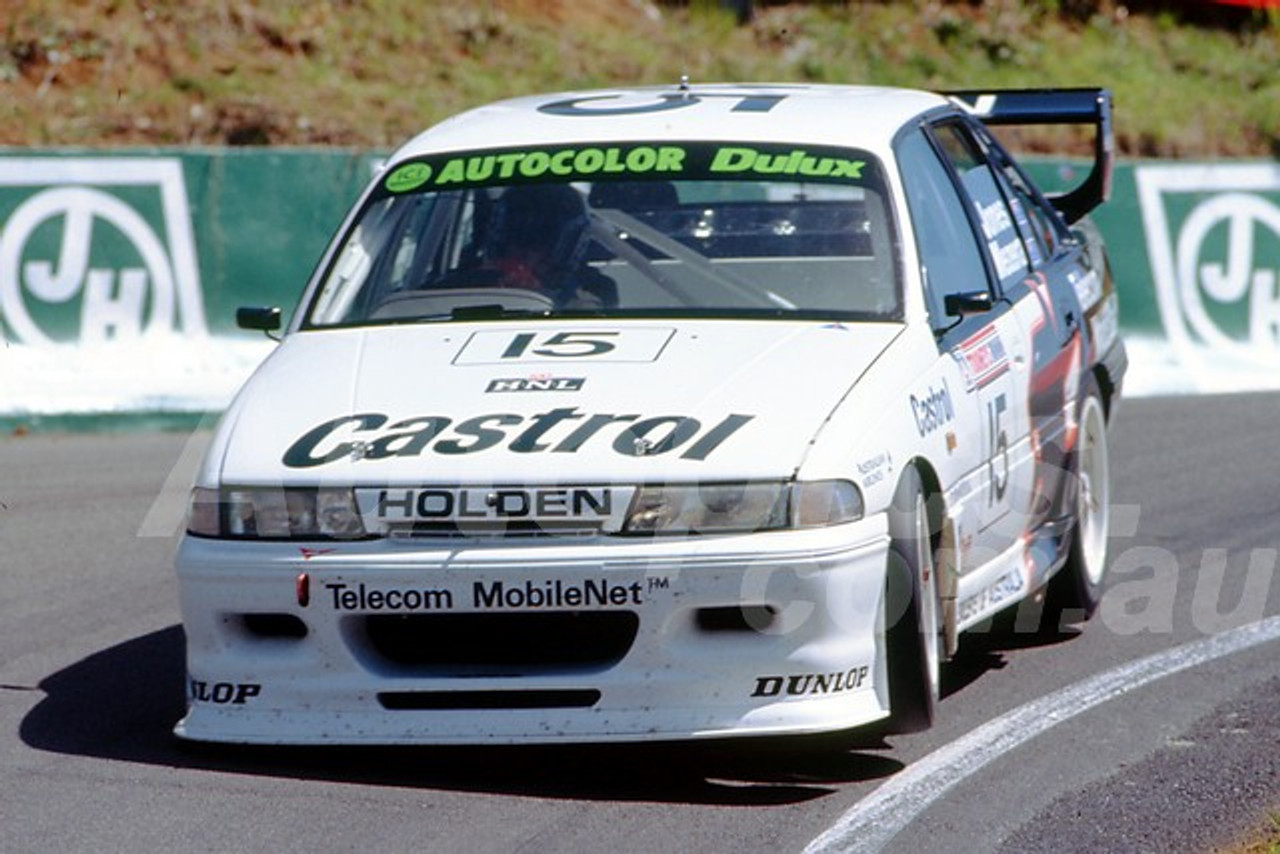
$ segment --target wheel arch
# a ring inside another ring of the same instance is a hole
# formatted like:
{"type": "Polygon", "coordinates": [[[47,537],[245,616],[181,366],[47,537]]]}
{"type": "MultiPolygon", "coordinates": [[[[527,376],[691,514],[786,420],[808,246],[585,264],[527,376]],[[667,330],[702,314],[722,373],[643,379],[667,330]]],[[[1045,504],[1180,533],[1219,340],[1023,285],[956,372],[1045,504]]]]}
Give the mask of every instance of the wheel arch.
{"type": "Polygon", "coordinates": [[[934,551],[940,614],[945,636],[944,656],[949,659],[958,650],[957,594],[960,554],[958,534],[954,520],[947,507],[945,493],[936,469],[927,458],[918,456],[910,460],[905,468],[914,468],[925,494],[925,501],[932,547],[934,551]]]}

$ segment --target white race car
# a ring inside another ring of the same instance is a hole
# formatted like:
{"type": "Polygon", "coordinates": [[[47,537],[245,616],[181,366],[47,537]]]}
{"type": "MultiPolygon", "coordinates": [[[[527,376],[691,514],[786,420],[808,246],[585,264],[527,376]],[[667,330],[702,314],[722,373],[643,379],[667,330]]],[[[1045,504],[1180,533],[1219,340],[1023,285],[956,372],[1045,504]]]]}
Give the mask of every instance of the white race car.
{"type": "MultiPolygon", "coordinates": [[[[1045,592],[1050,614],[1091,612],[1104,578],[1108,528],[1107,424],[1126,365],[1105,257],[1081,218],[1104,198],[1111,164],[1110,98],[1102,89],[946,94],[845,86],[681,86],[572,93],[512,100],[467,112],[426,131],[389,157],[328,248],[281,341],[226,411],[199,472],[177,565],[187,643],[189,711],[175,729],[185,739],[254,743],[487,743],[664,740],[841,732],[874,723],[901,733],[930,725],[939,693],[939,672],[964,631],[1045,592]],[[992,137],[987,124],[1071,122],[1096,127],[1094,170],[1077,190],[1048,200],[992,137]]],[[[243,309],[242,327],[273,330],[279,309],[243,309]]]]}

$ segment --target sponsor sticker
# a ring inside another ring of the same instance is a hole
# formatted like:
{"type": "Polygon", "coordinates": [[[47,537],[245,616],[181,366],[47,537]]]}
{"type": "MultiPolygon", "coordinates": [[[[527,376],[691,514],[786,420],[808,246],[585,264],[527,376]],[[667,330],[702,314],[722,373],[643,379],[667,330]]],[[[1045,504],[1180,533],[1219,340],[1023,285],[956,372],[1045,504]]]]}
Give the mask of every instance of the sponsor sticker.
{"type": "MultiPolygon", "coordinates": [[[[642,606],[648,602],[652,593],[669,590],[669,579],[658,577],[641,579],[600,576],[575,579],[476,580],[469,583],[450,586],[385,586],[372,583],[335,581],[324,584],[323,605],[339,613],[395,613],[466,612],[589,609],[605,610],[642,606]]],[[[233,702],[240,694],[230,688],[220,690],[221,702],[233,702]]]]}
{"type": "Polygon", "coordinates": [[[403,588],[382,588],[361,583],[353,584],[333,582],[323,585],[327,594],[324,598],[334,611],[385,612],[424,612],[453,610],[455,603],[454,595],[449,589],[425,587],[403,588]]]}
{"type": "Polygon", "coordinates": [[[133,340],[152,334],[202,335],[206,333],[194,237],[181,161],[171,158],[73,157],[0,157],[0,319],[8,339],[35,346],[74,342],[88,344],[133,340]]]}
{"type": "Polygon", "coordinates": [[[845,671],[762,676],[756,677],[751,697],[819,696],[844,693],[862,688],[871,684],[869,678],[870,668],[867,664],[852,667],[845,671]]]}
{"type": "Polygon", "coordinates": [[[984,387],[1007,372],[1009,368],[1009,360],[1005,345],[996,327],[992,324],[960,344],[954,352],[966,379],[967,387],[970,391],[984,387]]]}
{"type": "Polygon", "coordinates": [[[891,454],[887,451],[883,451],[856,464],[862,487],[867,489],[886,480],[893,470],[891,454]]]}
{"type": "Polygon", "coordinates": [[[583,413],[575,407],[557,407],[531,416],[509,413],[484,414],[459,420],[442,415],[420,415],[394,420],[385,413],[371,412],[340,416],[321,423],[300,436],[284,453],[281,461],[291,469],[311,468],[346,460],[375,461],[385,459],[422,456],[427,453],[455,456],[479,453],[498,448],[519,454],[542,453],[576,453],[589,443],[594,449],[609,443],[615,453],[625,456],[657,456],[677,451],[680,459],[702,461],[754,419],[754,415],[730,414],[713,424],[685,415],[646,416],[636,413],[583,413]]]}
{"type": "Polygon", "coordinates": [[[709,168],[711,173],[750,173],[807,177],[822,177],[860,179],[867,161],[836,157],[821,157],[810,154],[807,150],[797,149],[785,153],[771,154],[750,147],[726,147],[719,149],[709,168]]]}
{"type": "Polygon", "coordinates": [[[955,419],[955,411],[949,387],[943,378],[939,387],[929,385],[926,391],[919,394],[911,394],[909,400],[913,418],[919,434],[922,438],[930,435],[955,419]]]}
{"type": "Polygon", "coordinates": [[[1015,569],[1011,569],[976,593],[960,601],[957,606],[957,618],[962,623],[974,618],[980,614],[996,608],[1004,603],[1011,602],[1025,588],[1025,580],[1022,573],[1015,569]]]}
{"type": "Polygon", "coordinates": [[[432,173],[431,167],[423,163],[410,163],[396,169],[387,177],[385,185],[388,190],[395,193],[407,192],[416,189],[429,181],[432,173]]]}
{"type": "Polygon", "coordinates": [[[1280,352],[1280,165],[1258,164],[1153,165],[1137,167],[1135,175],[1159,309],[1164,329],[1185,370],[1196,376],[1251,368],[1258,386],[1275,386],[1274,364],[1280,352]]]}
{"type": "Polygon", "coordinates": [[[627,329],[521,330],[496,330],[476,332],[469,337],[453,361],[454,365],[512,365],[577,362],[642,363],[656,361],[674,336],[675,329],[636,327],[627,329]]]}
{"type": "Polygon", "coordinates": [[[491,380],[486,387],[486,393],[579,391],[585,386],[585,379],[578,377],[558,377],[547,375],[532,375],[524,378],[501,378],[491,380]]]}
{"type": "Polygon", "coordinates": [[[582,179],[601,174],[681,173],[684,167],[685,149],[673,146],[623,146],[567,148],[489,153],[451,157],[435,164],[420,161],[399,167],[388,176],[385,186],[390,192],[405,192],[426,185],[442,187],[491,181],[506,182],[516,179],[535,179],[547,176],[582,179]]]}
{"type": "Polygon", "coordinates": [[[212,682],[192,678],[188,679],[188,698],[194,703],[218,705],[244,705],[260,696],[263,686],[259,683],[212,682]]]}
{"type": "Polygon", "coordinates": [[[589,117],[639,115],[691,109],[705,109],[704,104],[731,112],[765,113],[772,110],[787,98],[786,87],[771,86],[767,91],[702,90],[694,91],[684,87],[680,92],[649,95],[643,93],[621,92],[615,94],[593,95],[550,102],[539,107],[539,112],[566,117],[589,117]]]}
{"type": "Polygon", "coordinates": [[[549,487],[530,488],[510,486],[484,489],[471,487],[386,488],[375,490],[374,517],[383,525],[401,525],[422,522],[448,522],[458,525],[506,522],[527,522],[559,526],[576,523],[592,527],[619,526],[634,491],[634,487],[601,486],[549,487]]]}
{"type": "Polygon", "coordinates": [[[430,155],[393,166],[382,183],[382,190],[390,194],[550,181],[559,183],[638,179],[659,180],[741,177],[749,180],[761,176],[797,180],[859,184],[877,179],[871,157],[860,151],[827,146],[796,146],[765,143],[738,145],[637,141],[608,145],[557,145],[430,155]]]}

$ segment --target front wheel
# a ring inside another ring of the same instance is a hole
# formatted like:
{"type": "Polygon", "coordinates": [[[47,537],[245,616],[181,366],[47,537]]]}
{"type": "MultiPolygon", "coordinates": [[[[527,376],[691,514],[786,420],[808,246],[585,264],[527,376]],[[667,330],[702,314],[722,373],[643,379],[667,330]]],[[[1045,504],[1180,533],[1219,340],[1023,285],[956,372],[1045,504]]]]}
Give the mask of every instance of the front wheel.
{"type": "Polygon", "coordinates": [[[942,640],[935,561],[924,487],[917,470],[910,468],[905,471],[894,498],[889,517],[890,544],[886,582],[886,623],[885,636],[890,706],[889,733],[906,733],[922,731],[932,726],[940,693],[941,646],[942,640]]]}

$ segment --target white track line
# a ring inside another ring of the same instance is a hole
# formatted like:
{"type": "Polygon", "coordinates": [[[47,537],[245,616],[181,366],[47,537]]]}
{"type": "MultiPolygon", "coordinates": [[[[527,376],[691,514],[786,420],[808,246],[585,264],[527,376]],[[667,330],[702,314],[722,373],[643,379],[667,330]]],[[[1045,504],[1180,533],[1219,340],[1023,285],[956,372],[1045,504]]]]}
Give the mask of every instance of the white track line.
{"type": "Polygon", "coordinates": [[[893,837],[954,786],[993,761],[1054,726],[1107,701],[1169,675],[1280,638],[1280,615],[1234,629],[1123,665],[1026,704],[986,724],[907,767],[854,806],[805,848],[805,854],[869,854],[880,851],[893,837]]]}

